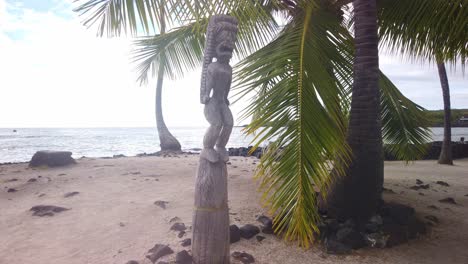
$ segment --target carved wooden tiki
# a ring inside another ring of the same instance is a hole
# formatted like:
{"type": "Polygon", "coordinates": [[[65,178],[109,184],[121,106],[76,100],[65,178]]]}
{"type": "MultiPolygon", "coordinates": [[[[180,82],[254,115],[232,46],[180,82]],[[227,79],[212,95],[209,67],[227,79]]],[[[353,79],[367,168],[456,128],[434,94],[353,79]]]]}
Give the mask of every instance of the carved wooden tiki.
{"type": "Polygon", "coordinates": [[[204,137],[203,144],[203,149],[200,155],[199,165],[195,187],[195,198],[193,218],[193,230],[192,251],[194,263],[199,264],[222,264],[229,263],[229,224],[226,162],[230,159],[226,148],[233,126],[233,118],[229,107],[228,94],[230,89],[232,77],[232,69],[229,64],[235,44],[237,29],[237,20],[233,17],[226,15],[216,15],[211,18],[208,25],[202,73],[200,101],[205,105],[204,114],[210,125],[204,137]]]}

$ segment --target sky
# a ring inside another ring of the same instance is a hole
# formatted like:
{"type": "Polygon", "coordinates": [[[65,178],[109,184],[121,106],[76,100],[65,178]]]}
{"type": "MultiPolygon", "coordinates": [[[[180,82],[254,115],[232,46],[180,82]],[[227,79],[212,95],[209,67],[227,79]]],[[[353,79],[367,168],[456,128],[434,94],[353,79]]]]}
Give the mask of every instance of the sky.
{"type": "MultiPolygon", "coordinates": [[[[136,81],[134,65],[130,63],[131,40],[127,38],[98,38],[94,29],[88,29],[81,24],[82,18],[72,11],[76,4],[69,0],[0,0],[0,127],[18,128],[25,127],[150,127],[155,126],[154,110],[155,82],[151,80],[147,85],[140,86],[136,81]]],[[[428,109],[443,109],[442,98],[437,68],[433,65],[419,63],[413,64],[405,60],[382,53],[380,57],[380,68],[400,89],[410,99],[428,109]]],[[[169,127],[196,126],[208,125],[203,116],[203,107],[199,102],[200,69],[188,74],[179,80],[165,80],[163,91],[163,105],[165,121],[169,127]]],[[[468,108],[468,79],[458,69],[449,71],[452,108],[468,108]]],[[[240,112],[247,102],[241,102],[231,107],[237,124],[244,124],[248,121],[238,120],[240,112]]]]}

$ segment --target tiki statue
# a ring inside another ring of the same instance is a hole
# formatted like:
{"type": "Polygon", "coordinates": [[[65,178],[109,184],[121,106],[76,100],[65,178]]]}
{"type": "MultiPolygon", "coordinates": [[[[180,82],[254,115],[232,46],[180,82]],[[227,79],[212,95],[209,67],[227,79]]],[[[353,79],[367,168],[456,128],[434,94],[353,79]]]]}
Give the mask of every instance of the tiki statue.
{"type": "Polygon", "coordinates": [[[233,126],[233,119],[232,114],[229,108],[228,94],[230,89],[232,77],[232,69],[229,63],[233,52],[237,31],[237,20],[231,16],[223,15],[218,15],[211,18],[207,29],[205,50],[202,73],[200,100],[202,104],[205,104],[204,114],[210,125],[204,137],[203,146],[204,148],[201,154],[202,157],[213,163],[220,161],[226,162],[229,158],[226,148],[233,126]],[[214,57],[217,60],[213,61],[214,57]]]}
{"type": "Polygon", "coordinates": [[[230,256],[228,199],[227,178],[227,165],[228,155],[226,147],[233,125],[233,119],[227,99],[232,79],[232,69],[229,63],[232,56],[237,30],[237,20],[231,16],[223,15],[216,15],[211,18],[208,25],[202,75],[200,101],[205,105],[204,114],[210,125],[203,139],[203,149],[201,153],[195,185],[194,204],[192,227],[192,248],[193,264],[229,264],[230,256]]]}

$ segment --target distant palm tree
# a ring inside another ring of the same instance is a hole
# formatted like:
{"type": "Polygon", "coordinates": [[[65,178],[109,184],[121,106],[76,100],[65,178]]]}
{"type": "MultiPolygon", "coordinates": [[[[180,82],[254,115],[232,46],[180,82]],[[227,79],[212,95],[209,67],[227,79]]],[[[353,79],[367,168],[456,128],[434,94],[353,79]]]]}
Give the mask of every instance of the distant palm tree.
{"type": "MultiPolygon", "coordinates": [[[[425,110],[407,99],[378,68],[376,13],[385,17],[396,1],[381,0],[376,7],[374,1],[358,1],[355,33],[358,50],[355,55],[355,42],[351,28],[354,19],[343,15],[342,7],[352,1],[284,0],[239,0],[235,1],[215,0],[198,1],[182,0],[166,0],[164,4],[174,25],[179,26],[163,35],[136,40],[140,74],[144,79],[157,62],[158,54],[164,54],[169,68],[166,72],[177,77],[201,64],[205,30],[210,16],[214,14],[231,14],[239,20],[239,30],[236,51],[239,62],[235,67],[234,82],[238,96],[253,95],[251,103],[244,111],[244,117],[254,117],[246,130],[247,134],[255,134],[255,146],[276,138],[268,147],[255,173],[264,191],[264,199],[270,210],[275,215],[277,232],[284,232],[286,239],[298,239],[301,245],[307,246],[314,237],[320,218],[317,209],[317,190],[325,194],[331,183],[330,171],[332,167],[338,176],[345,174],[348,164],[358,164],[353,175],[364,185],[357,189],[348,184],[345,197],[356,195],[355,203],[341,203],[351,209],[339,210],[352,216],[353,210],[364,197],[370,197],[360,212],[367,216],[374,209],[382,188],[382,172],[381,137],[389,144],[387,150],[399,158],[412,159],[423,154],[429,133],[424,124],[425,110]],[[371,157],[358,147],[361,140],[376,157],[371,157]],[[350,106],[351,110],[350,134],[346,137],[350,106]],[[281,17],[282,25],[277,24],[276,17],[281,17]],[[357,156],[349,152],[357,148],[357,156]],[[369,41],[369,48],[361,41],[369,41]],[[360,169],[364,178],[358,178],[360,169]],[[369,64],[369,70],[361,69],[369,64]],[[355,146],[348,146],[347,141],[355,146]]],[[[128,1],[104,0],[88,0],[77,11],[91,14],[85,24],[100,23],[100,33],[117,34],[126,29],[136,33],[138,25],[143,32],[159,26],[156,18],[162,2],[151,0],[128,1]]],[[[405,11],[409,10],[411,23],[418,23],[420,9],[435,7],[449,9],[443,0],[398,0],[398,7],[405,11]]]]}
{"type": "MultiPolygon", "coordinates": [[[[162,89],[167,61],[164,54],[160,54],[159,59],[158,57],[159,65],[157,75],[156,93],[155,108],[156,122],[158,133],[160,143],[161,151],[181,151],[181,146],[178,140],[171,134],[164,121],[162,109],[162,89]]],[[[162,4],[160,10],[161,13],[159,17],[160,21],[160,35],[164,35],[166,30],[165,15],[165,9],[162,4]]]]}
{"type": "Polygon", "coordinates": [[[451,141],[451,116],[450,95],[449,84],[446,70],[444,62],[438,62],[437,64],[442,91],[444,107],[444,136],[440,154],[438,161],[439,164],[453,165],[452,150],[451,141]]]}
{"type": "Polygon", "coordinates": [[[451,116],[449,84],[445,67],[445,62],[452,64],[461,63],[463,70],[467,60],[468,50],[466,46],[468,33],[468,4],[466,0],[416,0],[410,1],[404,6],[391,0],[380,0],[387,6],[382,13],[379,20],[383,43],[387,44],[387,48],[397,53],[401,53],[410,58],[420,60],[428,60],[437,64],[442,90],[444,106],[444,137],[438,163],[453,165],[451,145],[451,116]]]}

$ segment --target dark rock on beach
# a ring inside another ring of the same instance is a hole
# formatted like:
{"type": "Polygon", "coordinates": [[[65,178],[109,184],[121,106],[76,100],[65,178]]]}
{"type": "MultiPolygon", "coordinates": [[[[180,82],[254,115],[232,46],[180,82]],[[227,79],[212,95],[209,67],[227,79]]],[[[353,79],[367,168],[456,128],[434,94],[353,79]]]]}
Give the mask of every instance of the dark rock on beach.
{"type": "Polygon", "coordinates": [[[175,263],[178,264],[192,264],[193,260],[191,255],[185,250],[182,250],[176,254],[176,259],[175,263]]]}
{"type": "Polygon", "coordinates": [[[338,230],[336,234],[336,240],[348,246],[353,249],[358,249],[364,247],[366,244],[363,236],[357,231],[350,227],[345,227],[343,228],[338,230]]]}
{"type": "Polygon", "coordinates": [[[425,218],[433,222],[434,223],[438,224],[439,223],[439,219],[435,216],[431,215],[427,215],[426,217],[425,215],[425,218]]]}
{"type": "Polygon", "coordinates": [[[327,238],[325,241],[324,245],[325,251],[326,253],[331,254],[339,255],[348,254],[351,252],[351,247],[334,239],[330,238],[327,238]]]}
{"type": "Polygon", "coordinates": [[[454,198],[449,197],[447,198],[446,198],[439,200],[439,202],[444,203],[452,204],[456,205],[457,204],[454,199],[454,198]]]}
{"type": "Polygon", "coordinates": [[[274,232],[273,227],[273,223],[272,219],[266,216],[262,215],[261,215],[257,217],[257,221],[261,223],[262,223],[261,230],[262,233],[267,234],[273,234],[274,232]]]}
{"type": "Polygon", "coordinates": [[[416,179],[416,184],[419,185],[423,184],[424,182],[418,179],[416,179]]]}
{"type": "Polygon", "coordinates": [[[170,230],[177,231],[181,232],[186,230],[187,228],[184,223],[177,222],[175,223],[171,226],[170,230]]]}
{"type": "Polygon", "coordinates": [[[49,205],[38,205],[31,208],[30,211],[33,211],[33,216],[41,216],[39,217],[48,216],[52,216],[56,213],[59,213],[65,211],[70,210],[70,209],[62,207],[49,205]]]}
{"type": "Polygon", "coordinates": [[[166,209],[166,204],[170,203],[166,201],[157,200],[159,201],[155,201],[154,204],[162,208],[162,209],[166,209]]]}
{"type": "Polygon", "coordinates": [[[30,167],[45,166],[53,167],[64,166],[77,163],[76,162],[72,157],[71,158],[72,152],[66,151],[37,151],[33,156],[29,164],[30,167]]]}
{"type": "Polygon", "coordinates": [[[139,262],[134,260],[129,260],[131,261],[126,262],[126,264],[139,264],[139,262]]]}
{"type": "Polygon", "coordinates": [[[436,184],[438,184],[442,186],[449,187],[450,186],[447,182],[441,181],[437,181],[436,184]]]}
{"type": "Polygon", "coordinates": [[[264,240],[266,238],[264,236],[258,235],[257,234],[256,238],[258,242],[260,242],[264,240]]]}
{"type": "Polygon", "coordinates": [[[79,192],[75,191],[73,192],[69,192],[65,194],[64,195],[65,198],[68,198],[79,194],[79,192]]]}
{"type": "Polygon", "coordinates": [[[415,190],[425,189],[429,189],[430,185],[428,184],[424,185],[417,185],[410,187],[410,189],[415,190]]]}
{"type": "Polygon", "coordinates": [[[240,236],[246,239],[250,239],[259,233],[260,233],[260,229],[256,226],[251,224],[246,224],[240,228],[240,236]]]}
{"type": "Polygon", "coordinates": [[[240,261],[244,264],[248,264],[256,262],[255,261],[254,257],[251,255],[245,252],[240,252],[236,251],[231,254],[231,256],[235,259],[240,261]]]}
{"type": "Polygon", "coordinates": [[[157,244],[155,244],[155,246],[149,250],[147,255],[145,256],[153,263],[154,263],[160,258],[164,256],[171,254],[175,252],[167,245],[157,244]]]}
{"type": "Polygon", "coordinates": [[[17,192],[17,189],[13,188],[8,188],[7,192],[10,193],[17,192]]]}
{"type": "Polygon", "coordinates": [[[181,241],[181,246],[186,247],[186,246],[190,246],[191,244],[191,238],[187,238],[181,241]]]}
{"type": "Polygon", "coordinates": [[[230,243],[234,243],[240,241],[241,235],[240,230],[237,225],[230,225],[229,229],[230,233],[230,243]]]}

